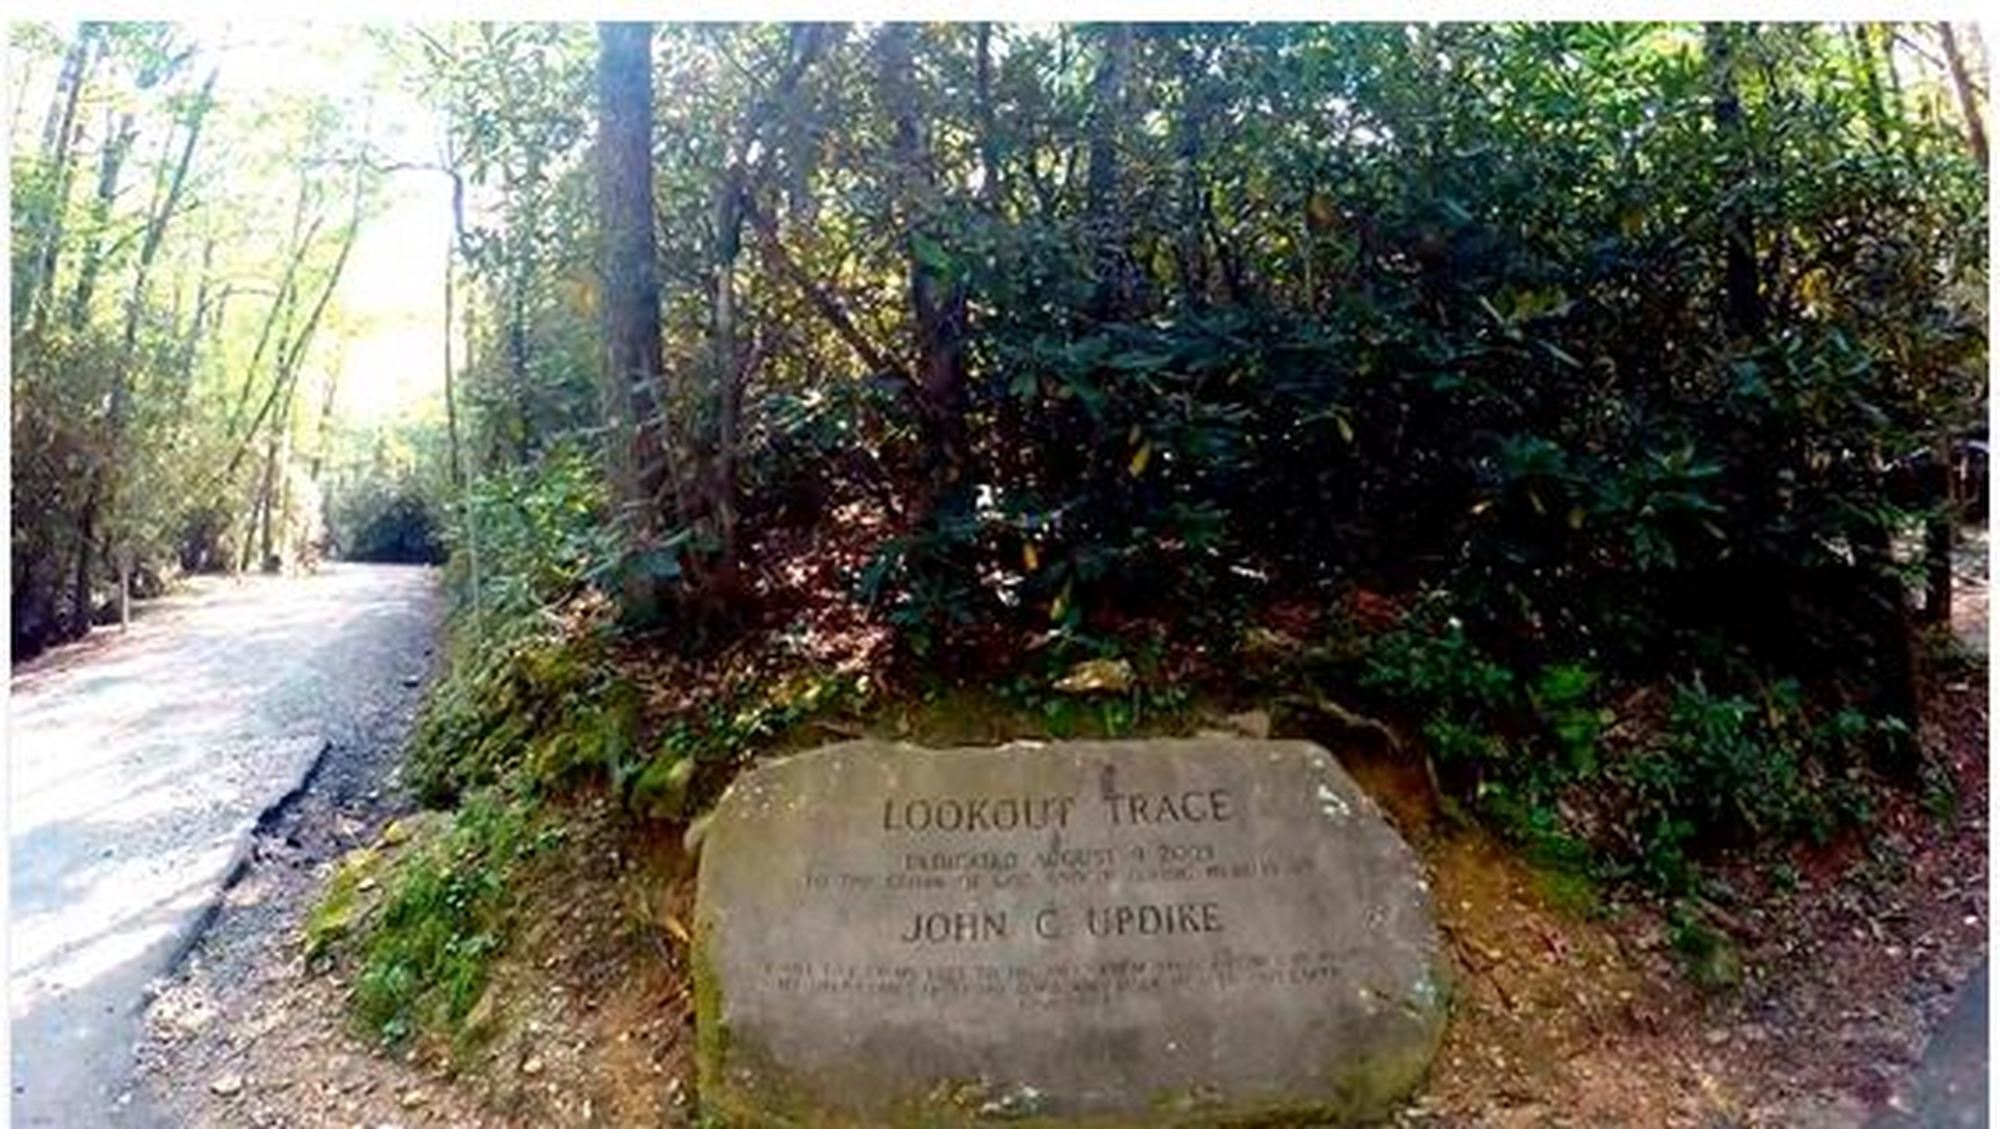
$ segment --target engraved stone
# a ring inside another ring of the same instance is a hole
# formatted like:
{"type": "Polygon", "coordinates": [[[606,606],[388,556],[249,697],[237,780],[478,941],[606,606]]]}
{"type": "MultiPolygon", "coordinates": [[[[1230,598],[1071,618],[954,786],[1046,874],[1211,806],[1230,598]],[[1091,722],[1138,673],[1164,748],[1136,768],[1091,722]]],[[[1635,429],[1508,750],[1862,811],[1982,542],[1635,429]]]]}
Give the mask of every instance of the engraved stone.
{"type": "Polygon", "coordinates": [[[1407,846],[1326,750],[1303,742],[1200,738],[936,750],[869,742],[845,743],[754,768],[738,779],[717,807],[705,836],[694,930],[698,1060],[703,1107],[729,1125],[951,1125],[1027,1119],[1039,1124],[1353,1123],[1379,1117],[1420,1081],[1443,1031],[1447,969],[1422,873],[1407,846]]]}

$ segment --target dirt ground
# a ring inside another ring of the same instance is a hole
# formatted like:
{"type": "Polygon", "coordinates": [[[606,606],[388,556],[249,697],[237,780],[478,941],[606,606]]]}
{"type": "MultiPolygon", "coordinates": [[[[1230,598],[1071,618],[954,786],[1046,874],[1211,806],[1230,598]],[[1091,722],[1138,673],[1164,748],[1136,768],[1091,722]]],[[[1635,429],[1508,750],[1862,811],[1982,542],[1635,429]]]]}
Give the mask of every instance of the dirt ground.
{"type": "MultiPolygon", "coordinates": [[[[691,905],[693,873],[676,841],[663,834],[637,837],[601,803],[569,812],[570,840],[534,877],[522,914],[529,924],[502,960],[470,1023],[492,1036],[454,1064],[443,1048],[423,1047],[388,1055],[348,1021],[347,986],[340,970],[307,966],[299,939],[303,917],[339,854],[320,854],[308,864],[315,824],[340,822],[337,812],[293,818],[234,895],[217,927],[150,1007],[142,1070],[177,1123],[206,1126],[586,1126],[687,1124],[691,1113],[692,1007],[678,934],[691,905]]],[[[360,841],[383,844],[378,828],[360,841]]]]}

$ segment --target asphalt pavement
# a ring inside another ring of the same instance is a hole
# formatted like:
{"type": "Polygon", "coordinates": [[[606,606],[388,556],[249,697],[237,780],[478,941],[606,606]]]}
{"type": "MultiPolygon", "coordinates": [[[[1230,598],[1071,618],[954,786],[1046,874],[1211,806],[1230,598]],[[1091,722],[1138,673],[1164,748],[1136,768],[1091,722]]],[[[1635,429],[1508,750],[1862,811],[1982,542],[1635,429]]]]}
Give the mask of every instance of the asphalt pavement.
{"type": "Polygon", "coordinates": [[[203,578],[187,591],[146,608],[127,632],[112,627],[13,670],[8,710],[9,962],[11,1109],[13,1125],[148,1124],[156,1120],[133,1085],[133,1053],[148,988],[196,940],[246,853],[258,822],[301,788],[320,761],[371,737],[359,718],[427,672],[441,603],[435,569],[336,563],[302,577],[203,578]]]}

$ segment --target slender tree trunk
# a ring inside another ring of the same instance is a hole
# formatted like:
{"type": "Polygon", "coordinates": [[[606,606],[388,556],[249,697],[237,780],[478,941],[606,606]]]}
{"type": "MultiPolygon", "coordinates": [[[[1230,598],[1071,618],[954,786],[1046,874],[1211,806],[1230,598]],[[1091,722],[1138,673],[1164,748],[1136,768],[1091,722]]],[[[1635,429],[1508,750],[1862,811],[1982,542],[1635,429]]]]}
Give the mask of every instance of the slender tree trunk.
{"type": "Polygon", "coordinates": [[[249,446],[282,396],[289,403],[290,390],[295,383],[307,349],[313,340],[325,309],[338,286],[358,234],[363,190],[362,170],[357,166],[350,219],[328,278],[299,333],[288,341],[281,340],[278,352],[277,371],[271,390],[239,441],[224,472],[225,481],[233,476],[249,446]]]}
{"type": "Polygon", "coordinates": [[[1098,285],[1091,311],[1098,320],[1118,320],[1128,315],[1133,294],[1126,217],[1117,195],[1121,176],[1118,142],[1119,132],[1126,113],[1126,90],[1133,47],[1132,25],[1121,23],[1108,29],[1103,57],[1092,82],[1086,191],[1086,223],[1094,249],[1098,285]]]}
{"type": "Polygon", "coordinates": [[[1866,23],[1855,23],[1850,30],[1858,66],[1866,93],[1865,105],[1872,134],[1878,145],[1886,146],[1888,142],[1888,122],[1879,70],[1873,43],[1866,23]]]}
{"type": "Polygon", "coordinates": [[[341,366],[335,365],[330,372],[322,402],[317,428],[313,457],[309,465],[308,478],[316,484],[319,480],[331,445],[341,366]]]}
{"type": "Polygon", "coordinates": [[[263,561],[268,560],[271,537],[270,528],[276,457],[275,441],[268,441],[253,505],[250,529],[251,536],[246,539],[239,572],[248,572],[255,566],[261,571],[263,561]]]}
{"type": "Polygon", "coordinates": [[[49,188],[38,251],[30,261],[31,268],[15,280],[14,308],[24,313],[29,336],[39,336],[48,317],[69,198],[73,157],[83,127],[78,112],[80,97],[94,63],[99,24],[84,22],[67,52],[54,100],[44,126],[43,145],[49,188]]]}
{"type": "MultiPolygon", "coordinates": [[[[651,25],[647,23],[603,23],[598,26],[597,90],[600,121],[595,154],[597,199],[602,238],[600,262],[604,351],[601,408],[607,423],[606,459],[616,505],[617,521],[627,548],[636,550],[651,543],[659,530],[661,488],[667,469],[656,390],[663,373],[652,185],[652,136],[651,25]]],[[[626,569],[624,591],[627,613],[641,619],[655,618],[660,609],[660,588],[650,571],[626,569]]]]}
{"type": "Polygon", "coordinates": [[[243,382],[225,432],[232,439],[236,438],[255,389],[257,375],[264,357],[276,335],[279,351],[283,353],[297,296],[297,273],[323,220],[316,216],[302,238],[297,239],[271,305],[267,312],[257,341],[244,373],[243,382]]]}
{"type": "Polygon", "coordinates": [[[129,630],[132,557],[129,547],[121,548],[117,555],[118,575],[118,612],[121,631],[129,630]]]}
{"type": "Polygon", "coordinates": [[[1954,471],[1953,445],[1949,437],[1939,436],[1932,442],[1930,484],[1935,508],[1925,524],[1926,590],[1922,616],[1928,623],[1950,623],[1953,597],[1953,557],[1959,508],[1957,485],[1958,476],[1954,471]]]}
{"type": "MultiPolygon", "coordinates": [[[[194,382],[202,339],[210,330],[213,257],[217,239],[211,234],[204,241],[193,309],[174,368],[179,378],[175,384],[173,405],[169,415],[168,445],[171,450],[177,441],[190,391],[194,382]]],[[[226,288],[213,300],[218,309],[226,301],[228,293],[226,288]]]]}
{"type": "Polygon", "coordinates": [[[913,27],[905,22],[884,25],[879,38],[882,95],[893,116],[892,150],[897,171],[902,225],[907,232],[909,294],[918,346],[915,388],[917,413],[924,426],[929,501],[918,510],[925,512],[967,476],[965,359],[962,339],[966,302],[963,285],[948,278],[936,258],[941,241],[931,232],[926,203],[936,190],[914,93],[911,87],[913,27]]]}
{"type": "MultiPolygon", "coordinates": [[[[446,171],[452,182],[451,208],[452,230],[447,255],[444,289],[444,327],[443,356],[451,483],[464,525],[472,630],[477,644],[483,627],[479,543],[475,510],[471,501],[467,472],[462,457],[457,408],[458,393],[453,350],[456,262],[466,243],[464,219],[464,180],[449,156],[446,171]]],[[[465,330],[464,362],[468,373],[472,367],[472,301],[468,301],[464,312],[465,330]]]]}
{"type": "Polygon", "coordinates": [[[27,92],[32,89],[35,76],[39,69],[36,59],[28,58],[19,68],[18,80],[13,98],[10,114],[10,146],[17,145],[22,112],[25,106],[27,92]]]}
{"type": "Polygon", "coordinates": [[[701,519],[711,522],[720,547],[719,564],[724,571],[734,566],[735,556],[735,450],[737,439],[737,408],[742,377],[736,320],[736,271],[744,220],[741,202],[745,189],[745,172],[739,160],[722,178],[716,193],[711,269],[713,290],[711,357],[715,427],[713,449],[705,452],[707,467],[698,470],[697,508],[701,519]]]}
{"type": "Polygon", "coordinates": [[[1189,307],[1198,309],[1206,303],[1207,279],[1204,226],[1207,189],[1202,173],[1203,127],[1206,110],[1202,61],[1192,49],[1182,46],[1177,59],[1183,104],[1181,108],[1179,153],[1181,175],[1177,256],[1183,299],[1189,307]]]}
{"type": "Polygon", "coordinates": [[[901,367],[882,346],[870,340],[857,324],[836,295],[809,276],[784,247],[774,223],[752,200],[746,199],[743,204],[745,214],[756,233],[767,264],[804,295],[814,309],[835,333],[861,360],[872,376],[905,376],[901,367]]]}
{"type": "Polygon", "coordinates": [[[682,447],[692,452],[697,465],[688,477],[693,482],[694,511],[683,519],[712,527],[720,548],[711,580],[728,589],[735,585],[737,506],[737,455],[740,408],[747,375],[737,318],[736,279],[749,198],[760,179],[761,164],[752,164],[768,119],[794,97],[798,83],[820,50],[822,30],[813,24],[795,24],[791,29],[786,67],[766,92],[752,100],[739,125],[727,165],[715,188],[709,261],[712,296],[709,369],[713,373],[708,398],[713,407],[713,436],[690,436],[682,447]]]}
{"type": "Polygon", "coordinates": [[[977,27],[975,84],[976,104],[980,134],[979,143],[982,170],[981,197],[982,208],[990,218],[998,220],[1005,191],[1003,181],[1003,168],[999,153],[999,132],[992,91],[993,69],[991,46],[992,23],[982,21],[977,27]]]}
{"type": "Polygon", "coordinates": [[[443,287],[444,326],[442,334],[444,390],[447,423],[449,478],[455,493],[463,493],[464,480],[460,449],[455,390],[455,368],[453,352],[455,266],[458,252],[459,230],[462,226],[462,208],[463,186],[462,178],[451,170],[454,231],[449,238],[443,287]]]}
{"type": "MultiPolygon", "coordinates": [[[[1748,204],[1740,200],[1727,206],[1724,218],[1725,243],[1724,326],[1731,339],[1752,338],[1762,333],[1764,319],[1756,260],[1756,231],[1748,204]]],[[[1751,176],[1744,150],[1742,112],[1735,76],[1736,45],[1732,28],[1712,23],[1706,26],[1706,47],[1713,91],[1712,114],[1722,146],[1728,155],[1734,183],[1739,188],[1748,186],[1751,176]]]]}
{"type": "Polygon", "coordinates": [[[75,569],[75,607],[87,629],[89,617],[88,598],[89,561],[96,549],[97,525],[103,509],[115,503],[115,477],[110,473],[123,448],[125,424],[132,394],[138,325],[147,294],[150,272],[182,194],[219,72],[212,69],[189,113],[186,138],[163,200],[150,216],[138,255],[132,292],[128,302],[109,405],[104,456],[92,470],[79,525],[80,538],[75,569]]]}
{"type": "Polygon", "coordinates": [[[1949,22],[1940,22],[1937,26],[1943,49],[1959,104],[1965,120],[1968,148],[1977,163],[1983,168],[1989,164],[1988,146],[1981,110],[1952,26],[1949,22]]]}
{"type": "MultiPolygon", "coordinates": [[[[528,437],[533,431],[530,407],[532,403],[529,370],[529,347],[527,321],[528,266],[517,260],[509,268],[506,301],[506,334],[510,400],[520,419],[520,425],[516,432],[513,454],[517,463],[525,462],[528,455],[528,437]]],[[[518,253],[524,257],[527,251],[523,247],[518,253]]]]}
{"type": "Polygon", "coordinates": [[[72,331],[80,331],[87,321],[90,303],[102,264],[102,235],[109,220],[123,163],[136,134],[133,115],[125,113],[115,130],[107,129],[107,140],[102,154],[96,195],[91,207],[88,229],[79,265],[77,282],[71,297],[68,320],[72,331]]]}
{"type": "Polygon", "coordinates": [[[1863,24],[1864,33],[1878,40],[1881,48],[1882,72],[1887,88],[1886,108],[1888,119],[1897,131],[1897,136],[1905,161],[1913,161],[1916,156],[1916,136],[1914,131],[1905,128],[1905,102],[1900,73],[1895,60],[1897,36],[1891,23],[1863,24]]]}
{"type": "Polygon", "coordinates": [[[120,353],[123,362],[120,380],[114,385],[113,418],[122,421],[122,406],[131,394],[131,382],[124,374],[130,367],[150,273],[170,222],[178,208],[207,113],[213,102],[213,92],[220,72],[212,68],[190,111],[185,140],[162,203],[150,218],[138,257],[131,301],[128,303],[120,353]]]}

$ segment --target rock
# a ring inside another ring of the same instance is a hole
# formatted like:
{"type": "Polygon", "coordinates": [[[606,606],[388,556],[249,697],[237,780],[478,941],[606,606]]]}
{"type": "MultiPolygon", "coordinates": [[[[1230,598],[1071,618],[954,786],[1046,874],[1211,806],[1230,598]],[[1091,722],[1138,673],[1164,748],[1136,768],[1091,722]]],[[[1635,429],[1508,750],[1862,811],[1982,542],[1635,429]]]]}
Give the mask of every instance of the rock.
{"type": "Polygon", "coordinates": [[[242,1074],[233,1072],[228,1072],[217,1076],[209,1083],[210,1092],[221,1097],[233,1097],[242,1091],[244,1084],[242,1074]]]}
{"type": "Polygon", "coordinates": [[[1272,722],[1269,712],[1261,709],[1256,709],[1228,715],[1225,719],[1230,728],[1243,735],[1260,740],[1268,739],[1271,734],[1272,722]]]}
{"type": "Polygon", "coordinates": [[[544,1068],[543,1060],[539,1056],[531,1055],[522,1063],[521,1070],[524,1075],[532,1077],[540,1074],[544,1068]]]}
{"type": "Polygon", "coordinates": [[[1128,661],[1121,659],[1093,659],[1076,663],[1064,677],[1055,683],[1055,689],[1068,694],[1123,693],[1130,691],[1135,676],[1128,661]]]}
{"type": "Polygon", "coordinates": [[[399,1098],[399,1104],[406,1109],[413,1109],[423,1106],[428,1100],[428,1095],[420,1089],[413,1088],[403,1092],[399,1098]]]}
{"type": "Polygon", "coordinates": [[[1444,1028],[1448,966],[1415,857],[1331,755],[1315,745],[1230,738],[940,750],[855,741],[761,766],[740,777],[713,812],[701,861],[694,928],[698,1093],[707,1112],[730,1124],[969,1125],[997,1118],[1061,1124],[1357,1123],[1381,1117],[1423,1077],[1444,1028]]]}

